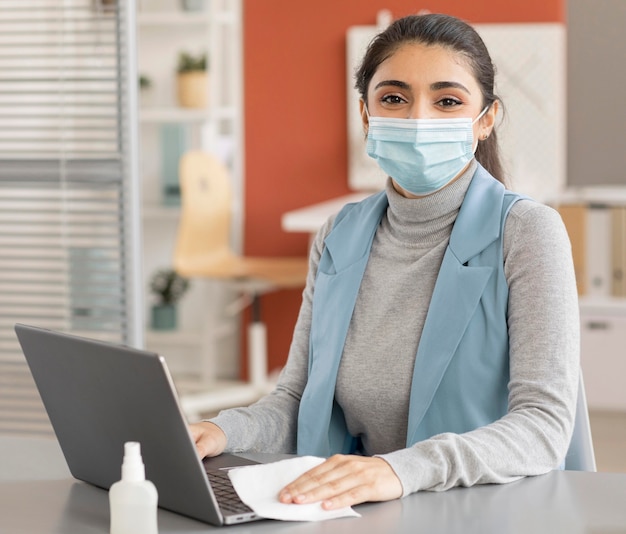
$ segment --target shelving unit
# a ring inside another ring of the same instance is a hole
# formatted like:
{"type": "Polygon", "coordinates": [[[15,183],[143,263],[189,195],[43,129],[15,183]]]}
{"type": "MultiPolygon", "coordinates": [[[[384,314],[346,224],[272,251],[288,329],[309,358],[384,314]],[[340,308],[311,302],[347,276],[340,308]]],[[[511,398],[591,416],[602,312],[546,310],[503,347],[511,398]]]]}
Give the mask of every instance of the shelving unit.
{"type": "MultiPolygon", "coordinates": [[[[180,207],[165,201],[163,193],[163,129],[171,124],[185,135],[187,149],[202,149],[219,157],[229,168],[235,193],[233,249],[240,250],[243,153],[241,0],[206,0],[203,11],[183,11],[180,0],[151,0],[140,3],[137,14],[138,36],[138,71],[151,80],[151,87],[140,94],[140,111],[141,161],[143,199],[144,275],[146,286],[155,269],[171,267],[180,207]],[[179,107],[176,96],[176,69],[179,53],[184,51],[195,54],[207,53],[208,62],[207,107],[199,109],[179,107]]],[[[200,415],[192,394],[209,390],[216,392],[214,403],[206,403],[202,410],[223,408],[228,403],[216,393],[223,390],[222,378],[230,383],[238,375],[239,357],[238,318],[224,311],[235,296],[218,283],[192,279],[190,290],[178,305],[178,328],[173,331],[154,331],[146,324],[146,347],[163,355],[167,360],[189,416],[200,415]],[[220,342],[216,342],[216,324],[221,330],[220,342]]],[[[150,317],[151,295],[146,291],[146,317],[150,317]]]]}

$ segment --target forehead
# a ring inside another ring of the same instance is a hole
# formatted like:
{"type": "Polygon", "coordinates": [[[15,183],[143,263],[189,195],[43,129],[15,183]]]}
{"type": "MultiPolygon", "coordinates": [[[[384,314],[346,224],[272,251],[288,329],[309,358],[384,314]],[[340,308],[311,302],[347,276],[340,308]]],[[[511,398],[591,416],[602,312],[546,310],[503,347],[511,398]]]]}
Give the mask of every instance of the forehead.
{"type": "Polygon", "coordinates": [[[437,81],[461,81],[465,83],[473,83],[474,88],[478,86],[468,59],[461,53],[450,48],[437,45],[427,45],[420,43],[406,43],[397,48],[392,54],[381,63],[374,74],[370,88],[374,87],[377,81],[394,79],[407,82],[413,85],[420,82],[426,84],[430,84],[437,81]]]}

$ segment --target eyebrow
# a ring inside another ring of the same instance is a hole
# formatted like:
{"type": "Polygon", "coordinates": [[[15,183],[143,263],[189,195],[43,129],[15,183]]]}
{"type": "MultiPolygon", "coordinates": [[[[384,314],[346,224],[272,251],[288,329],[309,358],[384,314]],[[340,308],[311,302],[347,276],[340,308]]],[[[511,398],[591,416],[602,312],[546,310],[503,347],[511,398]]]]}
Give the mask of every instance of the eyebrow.
{"type": "Polygon", "coordinates": [[[405,82],[404,82],[397,80],[384,80],[375,85],[375,89],[377,89],[384,86],[393,86],[398,87],[402,89],[411,89],[411,86],[405,82]]]}
{"type": "Polygon", "coordinates": [[[441,82],[436,82],[430,85],[430,89],[434,91],[450,88],[456,88],[462,90],[471,96],[469,89],[462,84],[458,82],[450,81],[439,81],[441,82]]]}
{"type": "MultiPolygon", "coordinates": [[[[452,81],[438,81],[440,82],[435,82],[430,85],[430,89],[433,91],[450,88],[457,88],[471,95],[471,93],[467,87],[460,83],[452,81]]],[[[392,86],[397,87],[403,89],[411,89],[410,84],[399,80],[384,80],[375,85],[375,89],[386,86],[392,86]]]]}

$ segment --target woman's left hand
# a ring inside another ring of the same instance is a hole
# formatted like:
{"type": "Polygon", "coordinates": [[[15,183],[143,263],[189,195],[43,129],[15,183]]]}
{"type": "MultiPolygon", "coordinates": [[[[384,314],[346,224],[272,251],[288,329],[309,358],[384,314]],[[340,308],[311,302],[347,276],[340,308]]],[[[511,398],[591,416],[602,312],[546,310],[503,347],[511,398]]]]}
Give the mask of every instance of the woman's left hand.
{"type": "Polygon", "coordinates": [[[334,455],[323,463],[305,473],[282,490],[279,495],[280,502],[287,503],[305,504],[322,501],[322,507],[327,510],[340,508],[371,501],[386,501],[402,497],[403,490],[400,480],[387,462],[380,458],[356,456],[334,455]]]}

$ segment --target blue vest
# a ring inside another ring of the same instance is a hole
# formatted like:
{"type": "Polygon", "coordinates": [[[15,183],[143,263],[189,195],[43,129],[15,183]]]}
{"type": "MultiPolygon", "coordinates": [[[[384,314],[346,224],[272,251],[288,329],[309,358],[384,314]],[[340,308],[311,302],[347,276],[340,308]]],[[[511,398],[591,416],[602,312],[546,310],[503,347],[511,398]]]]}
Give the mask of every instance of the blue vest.
{"type": "MultiPolygon", "coordinates": [[[[507,190],[479,165],[469,187],[453,228],[437,279],[415,359],[410,398],[406,447],[443,432],[463,433],[493,422],[507,413],[509,370],[507,315],[508,289],[503,266],[502,237],[505,220],[511,205],[522,197],[507,190]]],[[[387,194],[383,191],[358,203],[345,206],[337,217],[332,230],[326,238],[317,273],[313,300],[309,350],[308,380],[300,402],[298,421],[297,453],[326,457],[336,453],[350,454],[358,450],[358,440],[349,434],[342,411],[334,397],[337,375],[350,322],[375,233],[388,207],[387,194]]]]}

